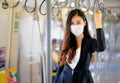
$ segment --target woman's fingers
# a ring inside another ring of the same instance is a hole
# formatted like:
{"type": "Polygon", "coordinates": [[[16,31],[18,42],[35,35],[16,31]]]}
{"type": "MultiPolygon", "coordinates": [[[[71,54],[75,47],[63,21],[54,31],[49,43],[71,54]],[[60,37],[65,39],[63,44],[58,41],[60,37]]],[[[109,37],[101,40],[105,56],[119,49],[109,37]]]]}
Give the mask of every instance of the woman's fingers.
{"type": "Polygon", "coordinates": [[[98,11],[95,11],[94,15],[94,19],[96,27],[97,28],[101,28],[102,26],[101,27],[102,23],[101,25],[102,12],[100,10],[96,10],[98,11]]]}

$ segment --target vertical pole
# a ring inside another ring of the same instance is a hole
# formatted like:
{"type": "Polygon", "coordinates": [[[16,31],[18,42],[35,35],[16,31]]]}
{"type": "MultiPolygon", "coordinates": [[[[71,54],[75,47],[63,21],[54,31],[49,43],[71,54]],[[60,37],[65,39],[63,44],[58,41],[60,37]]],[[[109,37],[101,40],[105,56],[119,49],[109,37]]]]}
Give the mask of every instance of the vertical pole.
{"type": "Polygon", "coordinates": [[[9,22],[9,26],[10,26],[8,30],[8,37],[7,50],[7,58],[6,62],[7,60],[6,64],[6,68],[10,68],[11,64],[10,57],[11,59],[11,52],[12,38],[12,31],[13,27],[12,29],[13,25],[13,20],[14,10],[15,9],[11,8],[8,10],[10,11],[10,15],[9,20],[10,18],[9,22]]]}
{"type": "Polygon", "coordinates": [[[51,50],[51,44],[50,46],[51,39],[51,35],[50,37],[51,33],[51,5],[50,7],[51,3],[50,5],[51,1],[52,0],[46,0],[47,6],[46,4],[47,8],[47,22],[46,27],[47,25],[47,31],[46,29],[47,33],[47,39],[46,37],[47,43],[47,49],[46,53],[47,51],[46,60],[47,61],[46,64],[47,62],[46,67],[46,71],[47,77],[46,75],[47,79],[47,83],[52,83],[52,63],[51,50]]]}

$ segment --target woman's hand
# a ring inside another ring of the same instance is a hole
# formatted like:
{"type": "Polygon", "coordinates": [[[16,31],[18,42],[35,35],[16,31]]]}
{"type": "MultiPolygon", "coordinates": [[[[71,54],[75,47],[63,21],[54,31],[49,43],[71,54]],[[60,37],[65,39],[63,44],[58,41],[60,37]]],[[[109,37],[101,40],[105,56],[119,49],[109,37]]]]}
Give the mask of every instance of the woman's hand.
{"type": "Polygon", "coordinates": [[[95,25],[97,29],[100,28],[102,28],[102,22],[101,24],[102,14],[100,10],[99,10],[95,12],[94,17],[95,25]]]}
{"type": "Polygon", "coordinates": [[[95,57],[94,53],[92,53],[92,57],[90,62],[91,64],[95,61],[95,57]]]}

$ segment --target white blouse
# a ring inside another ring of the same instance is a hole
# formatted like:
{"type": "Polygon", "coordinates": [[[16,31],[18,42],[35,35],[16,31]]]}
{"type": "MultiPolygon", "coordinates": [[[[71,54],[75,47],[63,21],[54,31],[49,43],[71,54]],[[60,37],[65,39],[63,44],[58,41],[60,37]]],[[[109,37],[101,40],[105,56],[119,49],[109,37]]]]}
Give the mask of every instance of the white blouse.
{"type": "Polygon", "coordinates": [[[69,66],[73,69],[75,69],[75,67],[76,67],[78,62],[80,58],[81,47],[80,47],[76,49],[76,54],[72,60],[71,63],[68,63],[68,60],[67,62],[69,66]]]}

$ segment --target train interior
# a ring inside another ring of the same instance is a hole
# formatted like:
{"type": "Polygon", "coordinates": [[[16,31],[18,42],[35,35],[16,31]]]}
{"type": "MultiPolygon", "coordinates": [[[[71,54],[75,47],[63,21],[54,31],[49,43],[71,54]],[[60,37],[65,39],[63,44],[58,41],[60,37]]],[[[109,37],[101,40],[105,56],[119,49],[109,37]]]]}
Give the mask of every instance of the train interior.
{"type": "MultiPolygon", "coordinates": [[[[52,54],[53,46],[51,41],[56,40],[56,45],[54,48],[54,50],[56,53],[55,57],[58,57],[60,52],[62,41],[64,37],[64,33],[66,25],[66,21],[69,11],[76,8],[81,9],[85,14],[89,23],[89,28],[90,34],[92,37],[96,37],[96,34],[94,20],[94,12],[97,10],[101,10],[102,14],[102,24],[104,31],[105,35],[106,49],[105,51],[99,53],[97,52],[94,53],[94,60],[90,65],[90,69],[94,82],[95,83],[120,83],[120,42],[119,44],[120,38],[120,0],[0,0],[0,83],[52,83],[52,81],[56,74],[56,71],[52,71],[54,70],[53,65],[53,59],[52,54]]],[[[56,58],[55,61],[56,61],[60,60],[56,58]]]]}

